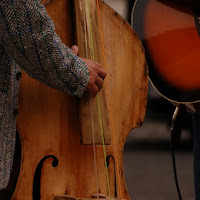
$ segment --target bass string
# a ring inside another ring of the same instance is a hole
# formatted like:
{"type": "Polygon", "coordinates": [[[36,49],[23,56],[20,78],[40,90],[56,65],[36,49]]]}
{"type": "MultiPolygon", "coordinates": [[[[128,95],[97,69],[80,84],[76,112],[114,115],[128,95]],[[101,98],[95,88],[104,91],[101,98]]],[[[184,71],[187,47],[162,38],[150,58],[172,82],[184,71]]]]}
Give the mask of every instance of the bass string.
{"type": "MultiPolygon", "coordinates": [[[[94,164],[95,175],[96,181],[96,187],[97,195],[97,199],[99,199],[99,190],[98,181],[97,164],[96,154],[95,139],[94,126],[94,122],[93,113],[92,106],[91,97],[90,99],[90,108],[91,124],[92,132],[93,148],[94,164]]],[[[88,53],[88,43],[87,36],[86,19],[86,13],[85,9],[84,9],[83,8],[84,16],[84,23],[85,43],[86,54],[86,58],[89,58],[88,53]]],[[[85,0],[83,2],[84,6],[85,4],[85,0]]],[[[84,7],[85,8],[85,5],[84,7]]]]}
{"type": "MultiPolygon", "coordinates": [[[[99,116],[99,120],[101,131],[102,140],[103,148],[104,158],[106,173],[107,181],[108,193],[110,200],[111,198],[110,188],[109,179],[108,170],[106,158],[106,150],[104,140],[104,136],[103,127],[101,111],[99,95],[97,93],[97,103],[99,116]]],[[[94,47],[93,38],[92,25],[91,20],[91,16],[90,18],[91,14],[90,9],[89,0],[87,0],[87,7],[89,22],[89,26],[90,38],[90,42],[89,40],[90,44],[92,53],[92,60],[95,61],[94,47]]],[[[93,141],[93,144],[95,144],[94,142],[96,141],[93,141]]],[[[98,195],[98,190],[97,193],[98,195]]]]}
{"type": "MultiPolygon", "coordinates": [[[[109,90],[109,88],[108,77],[105,81],[106,85],[106,90],[108,97],[108,103],[110,116],[111,130],[113,142],[114,149],[114,153],[116,158],[116,171],[117,171],[119,187],[120,197],[122,200],[122,187],[120,178],[119,169],[119,164],[118,155],[116,147],[116,140],[114,126],[113,116],[111,102],[111,98],[109,90]]],[[[103,42],[104,41],[103,34],[102,21],[101,23],[100,11],[99,0],[96,0],[97,6],[97,12],[98,20],[100,35],[101,44],[103,60],[105,69],[107,72],[107,67],[105,55],[105,50],[103,42]]]]}

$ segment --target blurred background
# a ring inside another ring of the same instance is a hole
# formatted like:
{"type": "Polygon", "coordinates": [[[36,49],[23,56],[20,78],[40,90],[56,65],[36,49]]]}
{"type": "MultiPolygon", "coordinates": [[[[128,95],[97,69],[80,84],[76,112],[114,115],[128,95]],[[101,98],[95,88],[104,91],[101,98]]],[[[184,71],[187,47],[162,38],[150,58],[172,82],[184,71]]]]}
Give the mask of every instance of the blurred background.
{"type": "MultiPolygon", "coordinates": [[[[170,130],[171,120],[175,107],[156,92],[150,84],[148,98],[148,103],[145,120],[142,127],[131,131],[127,139],[124,149],[124,170],[126,182],[129,194],[132,200],[178,200],[178,195],[176,189],[172,164],[172,160],[170,144],[170,130]]],[[[183,200],[194,200],[195,198],[194,194],[193,173],[193,158],[192,151],[193,147],[192,136],[192,119],[190,113],[186,113],[183,120],[183,128],[181,136],[181,144],[176,149],[175,153],[178,178],[183,200]]],[[[104,0],[108,4],[130,23],[131,23],[131,14],[134,3],[134,0],[104,0]]]]}

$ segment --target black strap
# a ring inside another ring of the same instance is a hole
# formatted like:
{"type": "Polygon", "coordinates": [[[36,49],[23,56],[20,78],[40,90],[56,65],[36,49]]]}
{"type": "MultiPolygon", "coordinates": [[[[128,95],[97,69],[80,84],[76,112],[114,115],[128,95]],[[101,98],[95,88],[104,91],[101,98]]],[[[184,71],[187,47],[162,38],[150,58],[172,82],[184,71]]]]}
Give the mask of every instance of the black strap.
{"type": "Polygon", "coordinates": [[[179,199],[180,200],[182,200],[182,198],[178,182],[176,166],[175,157],[175,146],[180,144],[180,139],[182,127],[182,122],[184,117],[185,111],[185,106],[183,105],[178,105],[175,110],[172,118],[171,131],[171,145],[172,159],[174,175],[176,187],[178,193],[179,199]]]}

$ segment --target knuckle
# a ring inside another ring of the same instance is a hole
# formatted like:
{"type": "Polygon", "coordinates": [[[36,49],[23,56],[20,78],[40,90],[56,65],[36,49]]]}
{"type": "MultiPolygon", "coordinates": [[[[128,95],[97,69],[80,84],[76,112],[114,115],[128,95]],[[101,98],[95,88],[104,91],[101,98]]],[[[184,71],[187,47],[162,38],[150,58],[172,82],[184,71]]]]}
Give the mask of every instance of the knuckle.
{"type": "Polygon", "coordinates": [[[102,88],[104,82],[103,79],[101,79],[99,84],[102,88]]]}

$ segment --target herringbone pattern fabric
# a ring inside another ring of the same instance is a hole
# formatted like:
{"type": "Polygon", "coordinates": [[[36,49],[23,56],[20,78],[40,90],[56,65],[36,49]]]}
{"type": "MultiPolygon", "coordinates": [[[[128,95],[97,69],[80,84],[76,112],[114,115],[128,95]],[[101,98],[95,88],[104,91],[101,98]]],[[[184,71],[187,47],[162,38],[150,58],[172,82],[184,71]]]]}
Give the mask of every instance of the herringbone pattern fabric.
{"type": "Polygon", "coordinates": [[[63,92],[71,94],[80,97],[84,92],[89,80],[89,73],[86,64],[73,53],[70,48],[66,47],[54,31],[54,25],[51,19],[47,14],[45,8],[41,5],[39,0],[0,0],[0,190],[6,187],[8,183],[12,166],[14,152],[16,132],[17,103],[21,68],[24,69],[30,76],[49,86],[57,89],[63,92]]]}

